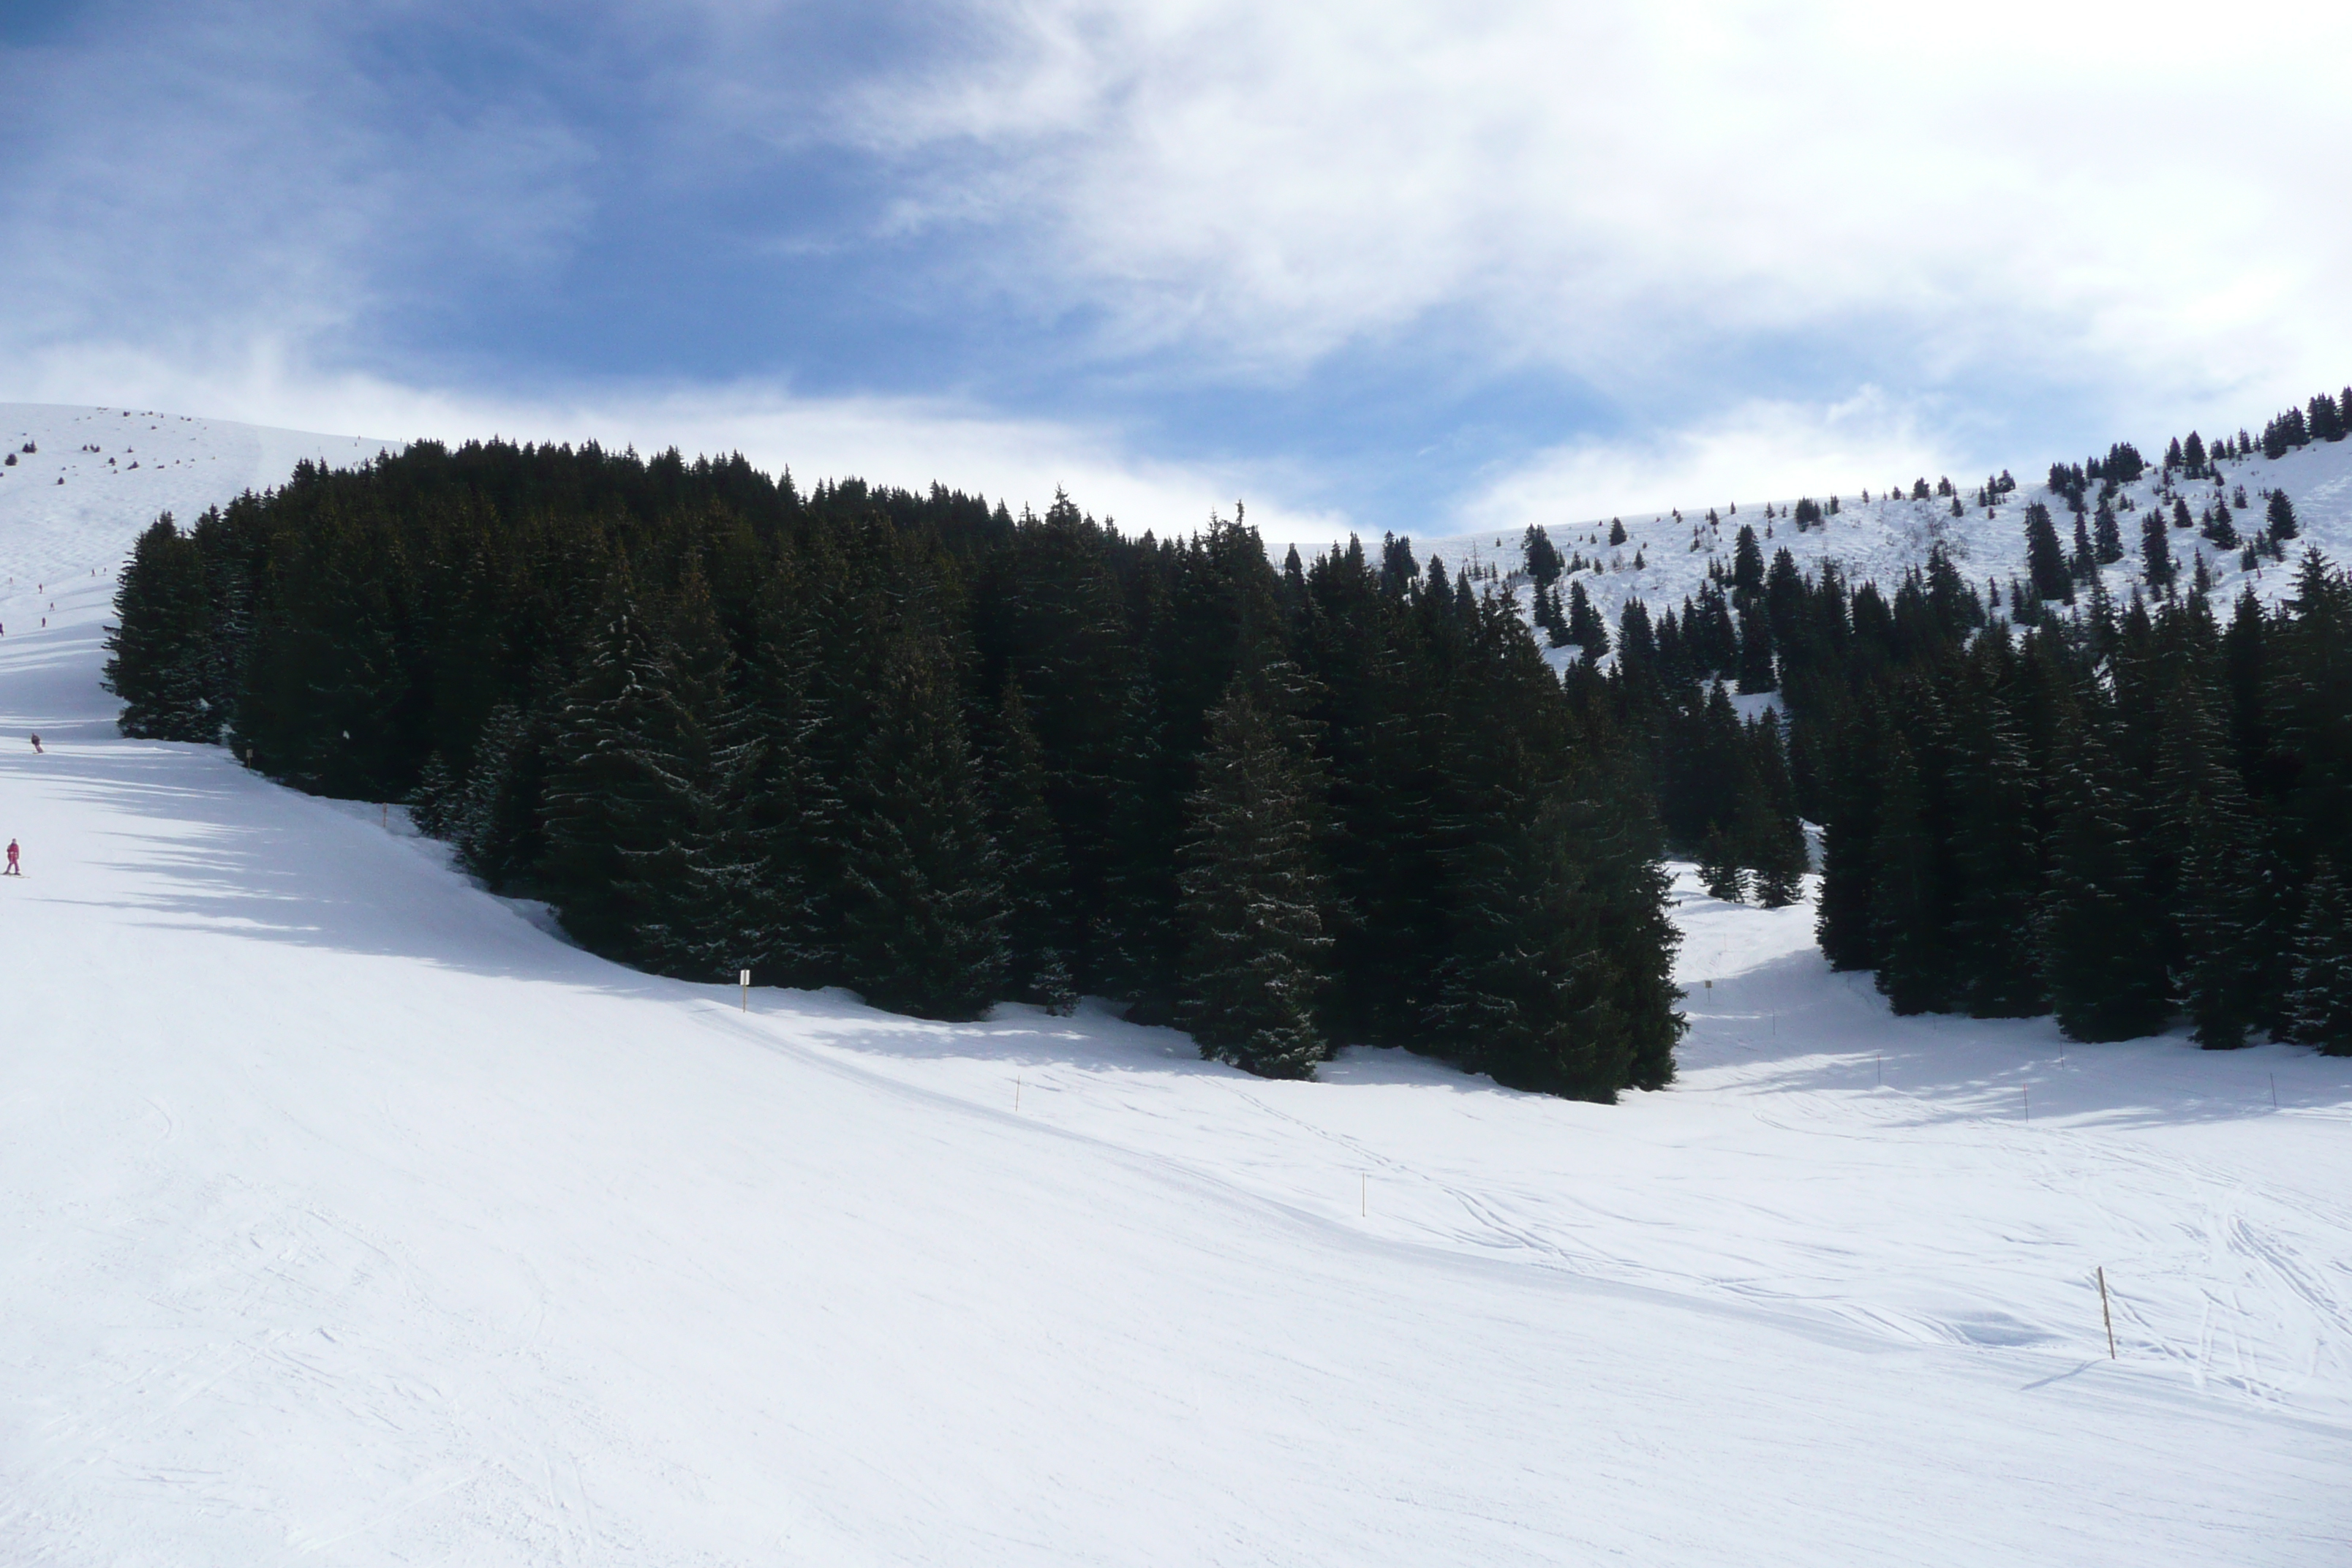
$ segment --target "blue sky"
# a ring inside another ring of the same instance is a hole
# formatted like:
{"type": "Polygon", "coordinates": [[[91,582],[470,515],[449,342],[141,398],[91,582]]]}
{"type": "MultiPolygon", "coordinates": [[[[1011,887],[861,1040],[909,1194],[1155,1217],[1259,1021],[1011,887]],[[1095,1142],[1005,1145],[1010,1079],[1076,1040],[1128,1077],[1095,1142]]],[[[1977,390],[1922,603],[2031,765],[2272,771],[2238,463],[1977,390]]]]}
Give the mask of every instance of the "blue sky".
{"type": "Polygon", "coordinates": [[[2339,149],[2352,26],[2319,6],[2133,7],[1988,3],[1918,18],[1880,5],[1658,3],[1642,6],[1239,4],[1221,0],[823,5],[634,4],[46,5],[0,3],[0,399],[123,403],[387,437],[487,433],[742,449],[768,466],[961,485],[1041,505],[1057,484],[1133,526],[1186,527],[1240,496],[1274,531],[1450,531],[1979,473],[2264,413],[2352,374],[2352,231],[2339,149]]]}

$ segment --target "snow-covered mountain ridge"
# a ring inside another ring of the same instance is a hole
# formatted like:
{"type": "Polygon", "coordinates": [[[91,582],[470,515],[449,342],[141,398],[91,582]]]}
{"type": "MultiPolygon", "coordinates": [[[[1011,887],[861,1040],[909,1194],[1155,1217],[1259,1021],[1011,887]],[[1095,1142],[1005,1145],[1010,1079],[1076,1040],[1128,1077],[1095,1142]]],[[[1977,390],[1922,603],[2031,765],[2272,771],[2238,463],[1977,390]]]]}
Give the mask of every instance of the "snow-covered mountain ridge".
{"type": "MultiPolygon", "coordinates": [[[[1639,597],[1655,616],[1699,591],[1713,565],[1728,568],[1738,526],[1754,526],[1767,561],[1784,547],[1807,574],[1834,561],[1851,584],[1872,580],[1889,589],[1939,545],[1980,594],[1995,583],[2005,599],[2012,580],[2026,577],[2025,511],[2035,501],[2051,508],[2063,542],[2070,537],[2071,519],[2064,499],[2048,487],[2046,470],[2015,474],[2019,484],[1990,509],[1972,504],[1983,479],[1951,476],[1964,515],[1952,516],[1950,497],[1909,500],[1885,491],[1844,494],[1821,525],[1800,531],[1790,514],[1800,498],[1826,505],[1831,497],[1717,500],[1717,527],[1706,525],[1710,502],[1672,512],[1623,516],[1626,543],[1609,546],[1611,518],[1545,526],[1559,552],[1600,563],[1573,576],[1612,627],[1626,601],[1639,597]]],[[[2163,495],[2179,495],[2196,515],[2218,494],[2233,498],[2242,487],[2252,506],[2237,513],[2238,532],[2251,536],[2263,525],[2262,492],[2281,489],[2293,500],[2302,531],[2281,563],[2263,560],[2252,571],[2242,570],[2237,552],[2217,551],[2192,529],[2169,531],[2185,584],[2197,552],[2202,551],[2222,606],[2247,586],[2273,604],[2290,586],[2294,562],[2311,545],[2339,565],[2352,565],[2352,440],[2316,441],[2271,460],[2259,453],[2215,464],[2221,481],[2174,475],[2168,491],[2158,467],[2116,493],[2125,546],[2124,560],[2103,568],[2107,590],[2120,606],[2141,577],[2138,522],[2163,495]]],[[[1520,533],[1470,531],[1413,542],[1419,559],[1436,553],[1449,565],[1494,564],[1508,574],[1521,568],[1520,533]]]]}

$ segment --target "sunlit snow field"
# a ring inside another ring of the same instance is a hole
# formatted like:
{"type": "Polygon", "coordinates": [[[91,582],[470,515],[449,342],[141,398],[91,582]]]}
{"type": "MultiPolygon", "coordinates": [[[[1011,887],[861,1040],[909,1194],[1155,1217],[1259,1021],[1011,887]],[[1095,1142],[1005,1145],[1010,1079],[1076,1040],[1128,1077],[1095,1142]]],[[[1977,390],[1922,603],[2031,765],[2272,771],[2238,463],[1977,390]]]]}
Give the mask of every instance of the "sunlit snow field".
{"type": "MultiPolygon", "coordinates": [[[[110,572],[155,509],[193,511],[309,454],[346,461],[376,445],[268,432],[156,419],[160,468],[0,476],[0,833],[24,845],[25,878],[0,881],[0,1563],[2091,1563],[2338,1564],[2352,1557],[2352,1064],[2277,1046],[2210,1056],[2180,1038],[2063,1047],[2051,1024],[1891,1019],[1865,977],[1827,973],[1801,908],[1765,914],[1676,886],[1691,1030],[1677,1086],[1606,1108],[1519,1095],[1398,1051],[1348,1049],[1312,1084],[1267,1083],[1198,1061],[1185,1038],[1087,1010],[949,1026],[878,1015],[841,994],[685,986],[593,960],[467,881],[392,808],[308,799],[245,773],[220,750],[121,740],[96,678],[110,572]],[[2111,1362],[2093,1271],[2115,1289],[2111,1362]]],[[[116,412],[0,407],[0,437],[61,457],[77,441],[143,447],[116,412]]]]}

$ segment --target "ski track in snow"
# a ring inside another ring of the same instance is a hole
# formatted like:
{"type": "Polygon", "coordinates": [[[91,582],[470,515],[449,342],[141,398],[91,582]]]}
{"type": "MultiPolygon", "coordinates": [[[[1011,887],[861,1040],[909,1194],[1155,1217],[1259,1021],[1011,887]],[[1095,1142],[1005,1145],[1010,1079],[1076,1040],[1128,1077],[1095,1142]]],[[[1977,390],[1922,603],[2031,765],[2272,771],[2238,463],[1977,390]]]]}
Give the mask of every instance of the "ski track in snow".
{"type": "Polygon", "coordinates": [[[1396,1050],[1347,1049],[1316,1084],[1265,1083],[1202,1061],[1174,1032],[1012,1007],[976,1026],[892,1018],[844,995],[682,985],[603,964],[467,882],[393,809],[304,798],[243,773],[221,750],[121,740],[96,679],[112,570],[156,510],[194,515],[309,456],[350,462],[378,444],[108,411],[0,406],[0,435],[42,448],[0,476],[0,832],[24,843],[26,876],[0,882],[12,1024],[0,1050],[0,1563],[2332,1563],[2347,1561],[2352,1444],[2352,1064],[2277,1046],[2213,1056],[2173,1037],[2065,1047],[2048,1020],[1893,1019],[1864,976],[1830,974],[1811,944],[1811,910],[1727,907],[1676,879],[1690,1034],[1677,1086],[1610,1109],[1519,1095],[1396,1050]],[[2120,1360],[2108,1361],[2093,1269],[2107,1268],[2120,1360]]]}

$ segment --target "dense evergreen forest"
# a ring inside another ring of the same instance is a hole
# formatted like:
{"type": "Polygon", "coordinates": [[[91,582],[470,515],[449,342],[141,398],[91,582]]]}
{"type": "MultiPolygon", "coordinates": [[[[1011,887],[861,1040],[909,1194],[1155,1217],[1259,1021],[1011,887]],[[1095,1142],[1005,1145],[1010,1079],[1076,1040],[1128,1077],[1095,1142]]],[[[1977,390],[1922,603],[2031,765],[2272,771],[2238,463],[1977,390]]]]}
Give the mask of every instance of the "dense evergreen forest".
{"type": "Polygon", "coordinates": [[[971,1018],[1003,998],[1066,1009],[1084,992],[1191,1029],[1204,1053],[1265,1074],[1307,1076],[1336,1041],[1408,1045],[1526,1088],[1598,1100],[1668,1082],[1680,1029],[1645,736],[1622,729],[1641,656],[1610,679],[1557,679],[1512,597],[1395,540],[1275,566],[1239,513],[1184,541],[1127,536],[1061,499],[1040,518],[935,488],[926,496],[841,481],[805,494],[746,465],[559,447],[422,443],[354,472],[303,467],[283,489],[145,533],[121,579],[107,675],[127,734],[228,743],[246,764],[305,791],[401,801],[494,889],[547,900],[583,946],[674,976],[851,987],[878,1005],[934,1017],[971,1018]]]}
{"type": "MultiPolygon", "coordinates": [[[[2272,491],[2241,536],[2218,488],[2192,519],[2185,494],[2148,515],[2128,601],[2116,605],[2099,567],[2126,561],[2111,501],[2148,467],[2126,445],[2103,459],[2053,468],[2050,492],[2074,517],[2070,552],[2043,503],[2026,509],[2030,580],[1977,592],[1939,551],[1892,589],[1846,583],[1834,567],[1802,574],[1784,548],[1767,567],[1754,530],[1743,527],[1723,578],[1655,621],[1634,601],[1612,639],[1573,589],[1554,640],[1582,645],[1571,700],[1612,703],[1618,731],[1633,738],[1668,833],[1693,849],[1719,896],[1790,902],[1805,859],[1801,818],[1822,827],[1819,942],[1834,968],[1871,971],[1895,1011],[2022,1016],[2053,1013],[2070,1037],[2103,1041],[2158,1033],[2184,1017],[2208,1048],[2232,1048],[2263,1036],[2352,1053],[2352,584],[2315,551],[2303,553],[2284,603],[2268,611],[2250,593],[2217,610],[2201,572],[2181,572],[2173,542],[2194,526],[2215,545],[2284,559],[2299,529],[2289,498],[2272,491]],[[1778,692],[1780,710],[1742,724],[1726,692],[1778,692]]],[[[2326,394],[2269,422],[2262,437],[2172,442],[2161,479],[2210,479],[2213,460],[2345,437],[2339,401],[2326,394]]],[[[1558,569],[1548,545],[1528,552],[1541,605],[1558,569]]]]}

